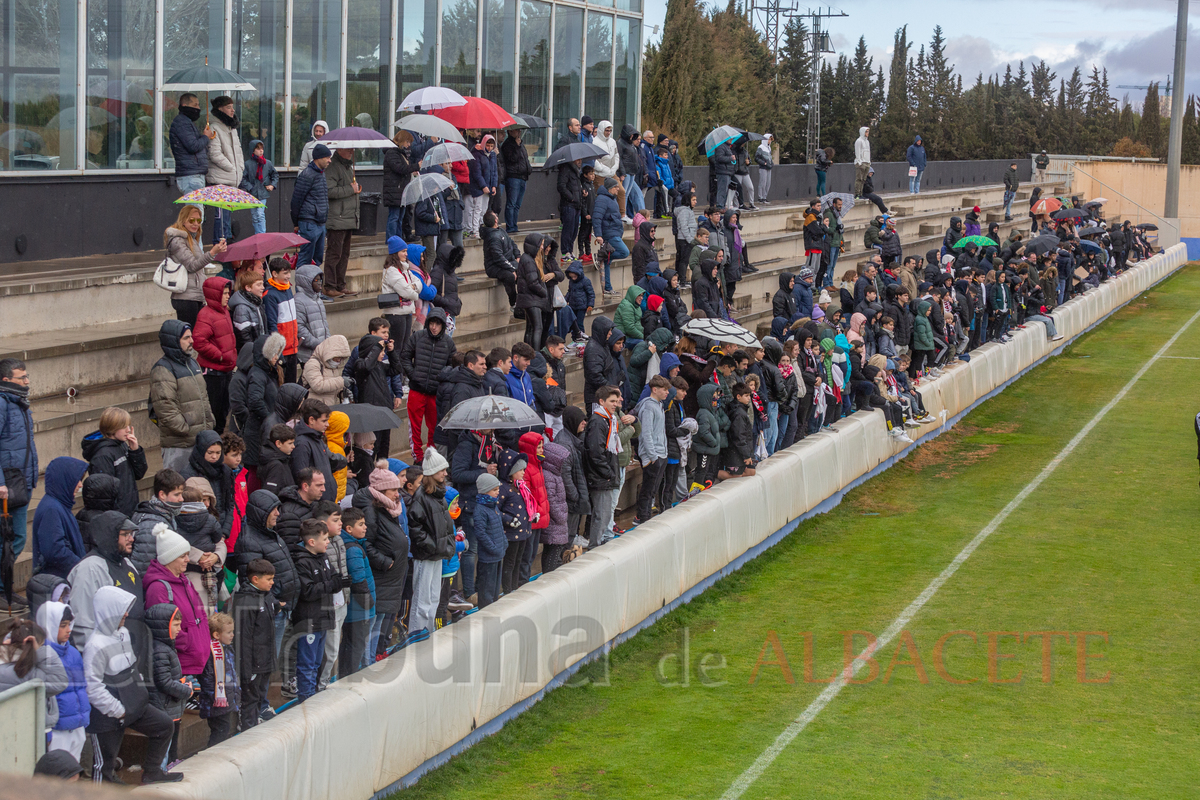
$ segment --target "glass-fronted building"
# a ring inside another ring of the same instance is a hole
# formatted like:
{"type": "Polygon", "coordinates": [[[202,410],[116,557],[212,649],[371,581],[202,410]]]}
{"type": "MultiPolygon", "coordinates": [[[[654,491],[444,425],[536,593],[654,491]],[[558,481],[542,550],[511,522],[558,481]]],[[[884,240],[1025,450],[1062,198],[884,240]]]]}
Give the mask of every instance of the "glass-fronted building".
{"type": "Polygon", "coordinates": [[[597,0],[590,2],[526,0],[0,0],[0,175],[27,176],[44,172],[98,174],[107,171],[169,172],[174,169],[166,133],[177,112],[179,93],[162,90],[163,83],[178,70],[207,63],[232,68],[256,88],[234,94],[244,147],[253,139],[263,139],[269,157],[283,170],[297,163],[314,121],[324,119],[333,127],[356,125],[392,134],[399,103],[410,90],[438,84],[494,101],[506,109],[537,115],[551,122],[553,130],[529,132],[543,153],[572,116],[612,120],[617,131],[625,122],[638,123],[642,37],[642,0],[597,0]]]}

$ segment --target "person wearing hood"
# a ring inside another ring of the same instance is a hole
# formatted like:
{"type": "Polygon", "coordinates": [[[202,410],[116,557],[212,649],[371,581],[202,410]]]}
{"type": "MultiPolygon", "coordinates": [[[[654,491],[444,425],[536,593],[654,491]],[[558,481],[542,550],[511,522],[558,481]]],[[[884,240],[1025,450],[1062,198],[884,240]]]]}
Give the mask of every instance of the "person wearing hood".
{"type": "Polygon", "coordinates": [[[322,299],[325,277],[320,266],[310,264],[297,268],[295,275],[295,300],[297,331],[297,356],[302,366],[310,359],[315,349],[330,336],[330,331],[325,304],[322,299]]]}
{"type": "MultiPolygon", "coordinates": [[[[429,301],[433,306],[442,309],[451,320],[462,312],[462,302],[459,296],[457,270],[463,263],[466,249],[447,240],[439,245],[433,266],[430,272],[430,282],[437,294],[429,301]]],[[[478,227],[467,230],[478,232],[478,227]]],[[[481,220],[484,212],[480,211],[481,220]]]]}
{"type": "MultiPolygon", "coordinates": [[[[81,652],[71,643],[70,638],[74,616],[70,607],[62,602],[48,601],[36,610],[36,622],[46,634],[45,646],[56,654],[66,674],[66,688],[53,697],[57,708],[57,719],[53,724],[47,751],[65,751],[76,759],[80,757],[86,738],[85,728],[89,722],[91,708],[87,693],[87,682],[81,652]]],[[[52,726],[47,719],[47,727],[52,726]]]]}
{"type": "Polygon", "coordinates": [[[654,222],[645,221],[638,228],[636,241],[632,252],[632,260],[633,282],[638,284],[648,272],[659,272],[658,263],[658,257],[655,247],[655,240],[656,226],[654,222]]]}
{"type": "Polygon", "coordinates": [[[615,327],[613,321],[605,316],[598,316],[593,320],[591,336],[585,347],[583,358],[584,384],[584,406],[589,409],[596,401],[596,392],[605,385],[622,386],[625,381],[624,361],[620,354],[625,344],[625,334],[615,327]]]}
{"type": "Polygon", "coordinates": [[[214,276],[206,279],[203,286],[205,307],[200,310],[195,323],[193,342],[198,364],[205,370],[204,377],[210,407],[216,423],[215,428],[218,433],[223,433],[229,411],[229,386],[237,360],[236,337],[228,305],[232,294],[232,283],[224,278],[214,276]]]}
{"type": "Polygon", "coordinates": [[[593,211],[593,226],[599,240],[606,246],[599,250],[597,255],[603,263],[604,281],[604,294],[609,295],[615,294],[611,280],[611,261],[629,257],[629,251],[623,241],[623,226],[622,209],[618,207],[621,195],[620,184],[616,178],[609,177],[598,190],[593,211]]]}
{"type": "Polygon", "coordinates": [[[920,181],[927,164],[926,153],[923,143],[923,138],[919,134],[915,136],[913,144],[908,147],[906,153],[906,160],[909,167],[909,190],[912,195],[920,192],[920,181]],[[911,172],[915,169],[915,173],[911,172]]]}
{"type": "Polygon", "coordinates": [[[674,336],[668,328],[660,327],[652,332],[647,339],[636,343],[633,347],[626,373],[629,396],[635,401],[641,396],[643,388],[647,382],[648,375],[657,375],[659,370],[649,371],[653,361],[660,362],[674,344],[674,336]]]}
{"type": "Polygon", "coordinates": [[[646,337],[641,321],[643,305],[643,298],[647,296],[647,292],[639,286],[633,285],[627,289],[624,297],[618,305],[613,318],[613,325],[628,338],[627,346],[633,348],[646,337]]]}
{"type": "Polygon", "coordinates": [[[518,128],[509,128],[507,137],[500,148],[500,161],[503,166],[505,193],[505,212],[506,232],[511,235],[518,232],[518,219],[527,183],[532,171],[526,148],[522,143],[522,130],[518,128]]]}
{"type": "Polygon", "coordinates": [[[626,123],[623,127],[617,143],[619,162],[618,176],[622,181],[625,194],[625,203],[621,208],[623,222],[629,222],[634,214],[643,209],[645,205],[642,187],[646,180],[644,165],[639,151],[640,135],[632,124],[626,123]]]}
{"type": "Polygon", "coordinates": [[[314,142],[310,160],[300,169],[293,187],[289,210],[295,232],[308,241],[300,248],[297,258],[297,264],[320,264],[324,261],[327,231],[326,226],[330,209],[328,185],[324,174],[332,159],[332,151],[323,144],[314,142]]]}
{"type": "Polygon", "coordinates": [[[231,468],[224,463],[224,450],[221,436],[212,431],[203,431],[198,436],[188,462],[180,473],[185,481],[192,478],[200,478],[206,481],[213,494],[213,510],[223,537],[228,535],[231,529],[235,510],[233,494],[234,477],[231,468]]]}
{"type": "MultiPolygon", "coordinates": [[[[215,135],[208,143],[208,169],[205,182],[209,185],[239,186],[244,170],[244,153],[240,140],[240,121],[235,112],[235,104],[231,97],[222,95],[212,99],[209,122],[215,135]]],[[[212,240],[217,242],[232,238],[232,211],[218,208],[213,217],[214,222],[212,240]]]]}
{"type": "MultiPolygon", "coordinates": [[[[397,131],[392,140],[396,147],[384,149],[384,167],[381,201],[388,211],[386,227],[386,237],[399,237],[404,236],[406,207],[403,203],[403,193],[415,174],[420,172],[419,159],[412,153],[413,135],[408,131],[402,129],[397,131]]],[[[411,230],[411,222],[407,227],[411,230]]]]}
{"type": "Polygon", "coordinates": [[[590,279],[584,273],[583,264],[579,261],[572,261],[566,268],[567,287],[566,296],[567,304],[572,313],[572,322],[570,330],[573,342],[586,341],[587,337],[584,333],[583,327],[587,314],[595,307],[596,301],[594,289],[590,279]]]}
{"type": "Polygon", "coordinates": [[[168,257],[183,268],[187,274],[186,286],[182,290],[171,293],[171,304],[179,321],[194,325],[198,314],[205,304],[202,285],[206,278],[205,268],[214,262],[219,255],[225,252],[227,246],[224,238],[217,237],[207,253],[203,249],[201,238],[202,212],[198,205],[185,205],[180,208],[176,221],[164,231],[163,241],[168,257]]]}
{"type": "Polygon", "coordinates": [[[270,428],[264,428],[266,421],[275,410],[279,391],[276,375],[276,365],[281,357],[286,341],[281,333],[260,336],[252,345],[252,360],[246,383],[246,405],[245,422],[242,433],[246,448],[243,460],[245,466],[253,468],[260,464],[260,453],[265,442],[264,433],[270,428]]]}
{"type": "MultiPolygon", "coordinates": [[[[962,218],[955,216],[951,216],[949,227],[944,235],[942,245],[939,256],[943,256],[951,252],[953,245],[965,236],[962,218]]],[[[930,266],[934,266],[933,261],[930,266]]]]}
{"type": "MultiPolygon", "coordinates": [[[[449,362],[456,349],[452,335],[447,331],[446,315],[443,309],[435,307],[429,312],[423,329],[413,334],[405,344],[399,359],[400,368],[408,380],[407,410],[410,426],[411,450],[414,460],[419,462],[423,456],[425,446],[431,444],[437,421],[436,395],[439,375],[449,362]],[[423,427],[428,429],[427,435],[422,433],[423,427]]],[[[365,351],[360,344],[360,353],[365,351]]]]}
{"type": "MultiPolygon", "coordinates": [[[[787,329],[799,316],[793,292],[796,287],[796,278],[793,273],[785,271],[779,275],[779,288],[772,297],[772,323],[771,327],[772,335],[782,337],[787,329]]],[[[811,288],[808,295],[811,303],[811,288]]]]}
{"type": "Polygon", "coordinates": [[[174,723],[166,713],[150,704],[146,686],[149,679],[150,661],[139,663],[126,622],[138,598],[117,586],[103,586],[97,590],[94,600],[95,630],[88,640],[83,652],[83,662],[89,700],[92,712],[87,730],[92,737],[93,753],[93,779],[98,782],[123,783],[115,773],[125,729],[133,729],[147,737],[142,764],[142,783],[176,782],[183,779],[182,773],[165,772],[163,768],[174,732],[174,723]]]}
{"type": "Polygon", "coordinates": [[[310,140],[304,144],[299,161],[298,169],[301,173],[316,156],[314,156],[314,151],[320,140],[330,129],[329,124],[324,120],[318,119],[312,125],[310,131],[310,140]]]}
{"type": "Polygon", "coordinates": [[[353,378],[344,375],[343,370],[350,356],[350,348],[346,337],[339,334],[327,338],[317,345],[304,365],[303,378],[309,389],[309,398],[321,401],[330,406],[334,406],[349,398],[353,384],[353,378]]]}
{"type": "Polygon", "coordinates": [[[284,631],[298,591],[298,581],[294,564],[287,545],[275,530],[280,514],[280,499],[271,492],[260,489],[252,493],[247,504],[246,516],[242,531],[237,540],[230,565],[236,568],[240,590],[251,587],[248,568],[251,561],[261,558],[271,563],[275,570],[275,577],[272,592],[279,606],[275,618],[276,653],[281,649],[284,631]]]}
{"type": "Polygon", "coordinates": [[[86,553],[78,522],[71,512],[77,494],[81,488],[83,477],[88,467],[87,462],[62,455],[51,461],[47,468],[45,478],[45,494],[36,509],[33,524],[32,554],[34,572],[46,572],[65,578],[86,553]]]}
{"type": "Polygon", "coordinates": [[[593,143],[605,150],[607,155],[599,157],[594,161],[594,183],[597,193],[605,185],[607,178],[613,178],[617,183],[617,187],[614,193],[622,216],[624,212],[626,195],[621,180],[621,166],[619,148],[612,123],[607,120],[602,120],[596,130],[596,134],[593,143]]]}
{"type": "Polygon", "coordinates": [[[722,318],[724,314],[724,307],[718,275],[719,266],[713,258],[705,257],[699,263],[699,274],[694,276],[692,292],[693,309],[704,311],[705,316],[712,318],[722,318]]]}
{"type": "Polygon", "coordinates": [[[1014,159],[1005,171],[1003,180],[1005,188],[1004,201],[1005,221],[1011,221],[1011,206],[1019,188],[1019,179],[1017,169],[1017,163],[1014,159]]]}
{"type": "Polygon", "coordinates": [[[147,468],[146,456],[135,435],[131,418],[128,412],[118,407],[109,407],[102,413],[97,430],[82,440],[82,453],[88,464],[88,473],[93,476],[103,475],[112,476],[118,481],[115,508],[127,514],[132,514],[138,503],[138,493],[137,482],[145,475],[147,468]]]}
{"type": "MultiPolygon", "coordinates": [[[[272,161],[265,157],[265,147],[263,141],[255,139],[250,142],[250,158],[245,161],[239,187],[265,204],[280,181],[276,168],[272,161]]],[[[255,234],[266,233],[265,206],[250,209],[255,234]]]]}
{"type": "Polygon", "coordinates": [[[932,361],[935,344],[933,326],[929,319],[933,306],[928,300],[920,300],[916,305],[912,343],[912,359],[909,372],[911,377],[918,377],[925,366],[932,361]]]}
{"type": "Polygon", "coordinates": [[[94,602],[100,587],[115,586],[138,599],[128,624],[135,640],[135,651],[143,652],[137,645],[144,645],[148,654],[149,642],[140,635],[143,612],[143,582],[131,558],[138,525],[119,511],[104,511],[92,520],[90,528],[94,544],[87,556],[72,570],[67,579],[71,586],[70,604],[75,620],[71,638],[77,648],[83,648],[96,628],[96,611],[94,602]]]}
{"type": "Polygon", "coordinates": [[[190,326],[178,320],[167,320],[161,326],[159,340],[164,356],[151,368],[149,400],[151,421],[159,428],[164,467],[181,468],[186,462],[197,433],[202,430],[213,430],[216,423],[208,397],[204,375],[199,364],[194,360],[193,335],[190,326]]]}
{"type": "Polygon", "coordinates": [[[675,269],[667,269],[662,273],[661,280],[662,284],[660,296],[663,298],[664,304],[663,310],[667,318],[669,327],[678,337],[682,332],[682,328],[690,319],[687,306],[681,295],[680,276],[675,269]]]}
{"type": "Polygon", "coordinates": [[[152,652],[147,685],[150,704],[165,713],[173,722],[172,748],[168,753],[168,761],[178,746],[179,726],[184,710],[185,701],[193,695],[192,687],[185,679],[176,650],[176,644],[182,620],[181,610],[170,603],[158,603],[147,609],[146,622],[152,638],[152,652]]]}
{"type": "Polygon", "coordinates": [[[758,167],[758,176],[759,180],[757,197],[759,204],[768,204],[768,196],[771,185],[772,175],[772,170],[774,166],[772,147],[774,139],[773,134],[765,133],[754,153],[754,160],[758,167]]]}
{"type": "MultiPolygon", "coordinates": [[[[83,482],[82,497],[84,507],[75,514],[80,530],[83,543],[86,551],[90,551],[94,546],[91,530],[91,523],[104,512],[116,509],[122,498],[122,481],[110,474],[92,473],[83,482]]],[[[137,493],[135,483],[132,497],[136,508],[137,493]]]]}
{"type": "Polygon", "coordinates": [[[854,193],[856,198],[861,198],[863,194],[863,185],[867,178],[871,167],[871,153],[869,139],[869,126],[859,127],[859,138],[854,142],[855,188],[854,193]]]}
{"type": "Polygon", "coordinates": [[[558,244],[553,238],[537,233],[527,234],[523,247],[524,251],[517,266],[517,299],[516,308],[524,310],[526,326],[524,341],[536,350],[544,346],[554,311],[553,286],[564,279],[557,257],[558,244]]]}

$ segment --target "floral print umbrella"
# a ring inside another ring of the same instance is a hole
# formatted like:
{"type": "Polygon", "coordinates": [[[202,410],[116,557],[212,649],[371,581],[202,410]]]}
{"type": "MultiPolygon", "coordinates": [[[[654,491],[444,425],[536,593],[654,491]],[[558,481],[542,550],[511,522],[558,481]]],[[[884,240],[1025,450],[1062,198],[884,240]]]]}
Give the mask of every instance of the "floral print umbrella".
{"type": "Polygon", "coordinates": [[[252,195],[235,187],[224,185],[210,185],[201,189],[195,190],[174,201],[177,204],[190,204],[223,208],[231,211],[265,207],[265,202],[259,200],[252,195]]]}

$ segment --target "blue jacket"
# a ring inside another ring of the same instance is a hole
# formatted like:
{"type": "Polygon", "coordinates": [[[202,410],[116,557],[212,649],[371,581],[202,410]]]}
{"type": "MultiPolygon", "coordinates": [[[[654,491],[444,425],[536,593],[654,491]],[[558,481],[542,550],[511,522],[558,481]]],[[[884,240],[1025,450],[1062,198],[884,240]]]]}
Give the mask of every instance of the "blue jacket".
{"type": "Polygon", "coordinates": [[[483,151],[475,150],[474,154],[479,166],[479,170],[483,186],[496,190],[499,185],[499,175],[496,152],[489,153],[485,150],[483,151]]]}
{"type": "Polygon", "coordinates": [[[313,222],[322,226],[327,220],[329,208],[328,189],[324,173],[313,161],[297,177],[293,190],[290,207],[291,217],[294,227],[302,220],[313,222]]]}
{"type": "Polygon", "coordinates": [[[906,159],[909,166],[915,166],[920,171],[926,169],[926,153],[922,143],[922,137],[918,135],[914,138],[914,143],[907,148],[906,155],[906,159]]]}
{"type": "Polygon", "coordinates": [[[498,500],[488,495],[477,495],[475,499],[476,506],[472,518],[478,551],[477,555],[479,563],[495,563],[503,560],[508,545],[498,507],[498,500]]]}
{"type": "MultiPolygon", "coordinates": [[[[4,382],[0,382],[0,469],[24,469],[26,481],[30,491],[37,486],[37,478],[39,474],[38,459],[32,431],[33,423],[27,397],[22,396],[8,388],[4,382]]],[[[5,485],[3,474],[0,470],[0,486],[5,485]]]]}
{"type": "Polygon", "coordinates": [[[60,456],[51,461],[46,472],[45,495],[37,506],[33,523],[33,573],[50,573],[65,579],[77,563],[83,559],[86,553],[78,523],[72,513],[76,488],[87,470],[87,462],[66,456],[60,456]]]}
{"type": "Polygon", "coordinates": [[[527,371],[520,370],[513,366],[506,377],[506,382],[510,396],[537,410],[538,404],[533,389],[531,377],[527,371]]]}
{"type": "Polygon", "coordinates": [[[597,193],[593,214],[593,228],[601,238],[606,240],[622,238],[624,233],[622,216],[618,208],[616,199],[610,191],[602,186],[597,193]]]}
{"type": "Polygon", "coordinates": [[[64,731],[78,729],[89,724],[91,707],[87,692],[87,681],[81,653],[69,641],[63,645],[57,642],[58,629],[67,606],[58,602],[46,602],[38,609],[36,622],[47,632],[46,644],[54,650],[66,671],[68,679],[68,687],[54,697],[58,710],[58,719],[53,729],[64,731]]]}
{"type": "Polygon", "coordinates": [[[472,148],[471,153],[473,157],[467,160],[469,183],[465,184],[459,184],[460,190],[465,196],[474,197],[482,196],[484,184],[481,169],[480,157],[481,151],[472,148]]]}
{"type": "Polygon", "coordinates": [[[670,164],[669,157],[655,156],[655,160],[659,177],[662,183],[669,189],[674,189],[675,184],[670,164]]]}
{"type": "Polygon", "coordinates": [[[566,297],[568,305],[577,312],[590,307],[595,307],[595,297],[594,288],[590,280],[584,273],[583,269],[576,261],[566,268],[566,274],[568,279],[566,297]],[[577,280],[572,276],[578,276],[577,280]]]}
{"type": "Polygon", "coordinates": [[[639,154],[642,162],[646,177],[646,187],[655,187],[660,183],[659,174],[656,165],[656,156],[653,147],[644,140],[639,146],[639,154]]]}
{"type": "Polygon", "coordinates": [[[415,206],[415,231],[418,236],[439,236],[441,228],[441,220],[444,216],[444,209],[440,194],[419,202],[415,206]]]}
{"type": "Polygon", "coordinates": [[[373,606],[368,609],[363,606],[362,600],[353,590],[348,601],[346,622],[357,622],[374,618],[374,601],[376,597],[375,582],[367,557],[360,540],[343,531],[340,535],[345,546],[348,573],[352,584],[366,583],[369,587],[373,606]]]}
{"type": "Polygon", "coordinates": [[[208,170],[208,149],[209,139],[200,132],[192,121],[182,114],[178,114],[172,122],[169,131],[169,144],[175,164],[175,177],[183,177],[195,175],[205,175],[208,170]]]}
{"type": "MultiPolygon", "coordinates": [[[[579,136],[580,142],[587,143],[594,143],[594,136],[585,129],[581,129],[579,136]]],[[[586,166],[594,166],[596,158],[587,158],[582,160],[581,167],[586,166]]]]}
{"type": "Polygon", "coordinates": [[[252,155],[256,146],[262,144],[261,140],[252,140],[249,149],[251,156],[246,159],[241,180],[239,187],[261,201],[265,201],[269,198],[271,193],[266,190],[266,186],[274,186],[277,190],[279,186],[278,173],[271,159],[266,159],[262,167],[263,179],[259,180],[257,176],[259,165],[252,155]]]}
{"type": "Polygon", "coordinates": [[[796,304],[798,317],[812,317],[814,303],[812,287],[803,281],[797,278],[793,290],[792,294],[796,304]]]}

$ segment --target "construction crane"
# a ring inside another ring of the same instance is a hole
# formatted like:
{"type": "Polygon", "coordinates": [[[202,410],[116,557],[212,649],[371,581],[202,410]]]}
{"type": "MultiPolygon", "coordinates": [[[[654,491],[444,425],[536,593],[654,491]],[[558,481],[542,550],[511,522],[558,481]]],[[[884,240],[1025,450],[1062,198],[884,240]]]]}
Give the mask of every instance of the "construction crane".
{"type": "MultiPolygon", "coordinates": [[[[1164,99],[1164,106],[1160,109],[1163,114],[1169,114],[1171,106],[1172,86],[1172,77],[1168,76],[1165,83],[1165,87],[1162,91],[1161,97],[1164,99]]],[[[1130,89],[1144,91],[1149,89],[1151,85],[1118,85],[1114,88],[1123,89],[1130,89]]],[[[1163,85],[1159,81],[1157,85],[1163,85]]]]}

